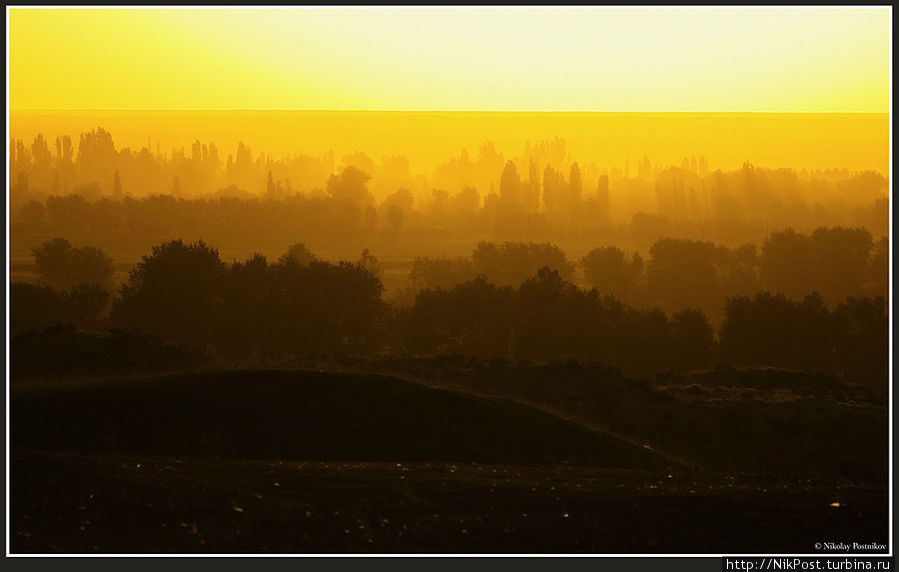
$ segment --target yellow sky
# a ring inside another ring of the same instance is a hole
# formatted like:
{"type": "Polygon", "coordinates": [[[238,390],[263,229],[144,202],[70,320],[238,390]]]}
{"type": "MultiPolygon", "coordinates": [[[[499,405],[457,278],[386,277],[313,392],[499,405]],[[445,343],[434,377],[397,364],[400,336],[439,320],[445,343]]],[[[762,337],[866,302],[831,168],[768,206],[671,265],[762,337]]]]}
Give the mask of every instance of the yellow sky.
{"type": "Polygon", "coordinates": [[[341,9],[9,9],[9,100],[11,109],[364,109],[839,112],[889,112],[891,7],[874,8],[562,9],[493,8],[341,9]]]}

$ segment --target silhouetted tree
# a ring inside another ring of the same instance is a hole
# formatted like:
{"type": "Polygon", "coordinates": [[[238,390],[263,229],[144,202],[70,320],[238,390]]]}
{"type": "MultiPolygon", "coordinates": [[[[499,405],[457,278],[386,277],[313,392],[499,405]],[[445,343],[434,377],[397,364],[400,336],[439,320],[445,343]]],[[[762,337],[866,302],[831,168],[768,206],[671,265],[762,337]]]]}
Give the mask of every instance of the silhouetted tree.
{"type": "Polygon", "coordinates": [[[414,198],[412,194],[408,189],[401,188],[388,196],[382,203],[381,207],[386,210],[386,218],[390,227],[394,230],[399,230],[402,226],[408,214],[411,213],[414,206],[414,198]]]}
{"type": "Polygon", "coordinates": [[[790,228],[778,233],[772,233],[764,242],[759,264],[762,287],[775,292],[781,292],[790,297],[800,297],[814,291],[819,292],[826,301],[833,305],[848,297],[857,297],[865,292],[865,284],[873,242],[870,232],[865,228],[822,227],[815,230],[811,236],[797,232],[790,228]]]}
{"type": "Polygon", "coordinates": [[[500,198],[502,209],[508,211],[516,211],[523,210],[525,203],[525,195],[522,182],[515,165],[512,161],[507,161],[501,175],[500,184],[500,198]]]}
{"type": "Polygon", "coordinates": [[[437,354],[455,352],[465,355],[487,357],[509,357],[515,298],[515,292],[509,287],[499,288],[488,282],[485,277],[479,276],[473,280],[457,285],[451,289],[424,290],[417,295],[414,306],[405,313],[403,319],[406,345],[411,351],[422,354],[437,354]]]}
{"type": "Polygon", "coordinates": [[[561,174],[556,171],[551,165],[547,164],[544,170],[543,177],[543,201],[547,210],[551,212],[557,209],[564,200],[563,194],[565,182],[561,174]]]}
{"type": "Polygon", "coordinates": [[[746,243],[735,249],[731,250],[721,247],[717,248],[719,276],[722,290],[730,296],[742,295],[747,296],[752,295],[760,289],[758,272],[759,258],[756,246],[751,243],[746,243]]]}
{"type": "Polygon", "coordinates": [[[580,203],[581,199],[583,185],[581,171],[577,162],[573,162],[570,168],[570,171],[568,185],[568,195],[567,199],[568,207],[572,208],[580,203]]]}
{"type": "Polygon", "coordinates": [[[530,160],[529,165],[527,187],[526,206],[529,212],[536,212],[540,206],[541,195],[540,182],[536,161],[530,160]]]}
{"type": "Polygon", "coordinates": [[[548,243],[505,242],[500,246],[482,240],[473,252],[472,258],[476,272],[484,275],[498,285],[518,286],[525,280],[535,274],[537,270],[545,266],[558,271],[563,280],[569,280],[573,273],[573,264],[568,261],[564,252],[556,246],[548,243]]]}
{"type": "Polygon", "coordinates": [[[54,173],[51,154],[48,148],[47,143],[42,134],[37,134],[31,146],[31,154],[32,160],[30,182],[32,187],[46,192],[52,188],[52,183],[54,179],[54,173]]]}
{"type": "Polygon", "coordinates": [[[850,298],[836,308],[834,312],[834,326],[835,366],[855,381],[876,389],[881,392],[886,392],[889,380],[889,321],[886,301],[883,297],[869,298],[850,298]]]}
{"type": "Polygon", "coordinates": [[[603,294],[613,294],[618,298],[630,304],[639,303],[645,296],[644,290],[643,263],[642,258],[636,251],[629,255],[617,247],[598,247],[590,251],[581,259],[580,264],[583,269],[584,277],[590,286],[596,288],[603,294]]]}
{"type": "Polygon", "coordinates": [[[272,278],[271,298],[266,303],[272,310],[272,320],[265,325],[271,330],[272,342],[258,348],[302,355],[310,351],[337,352],[351,350],[364,351],[375,346],[382,338],[379,326],[384,307],[381,297],[383,290],[380,280],[362,265],[346,262],[335,265],[321,261],[314,261],[305,266],[294,264],[280,264],[271,268],[272,278]]]}
{"type": "Polygon", "coordinates": [[[829,369],[833,363],[833,319],[819,295],[812,293],[800,302],[787,298],[782,294],[773,295],[763,291],[752,298],[738,296],[727,300],[724,311],[725,318],[719,333],[722,358],[734,364],[747,365],[772,366],[796,369],[829,369]]]}
{"type": "Polygon", "coordinates": [[[697,310],[687,309],[673,314],[669,322],[671,330],[670,363],[672,368],[677,371],[685,371],[705,369],[711,365],[715,343],[713,328],[705,315],[697,310]]]}
{"type": "Polygon", "coordinates": [[[63,196],[48,196],[45,202],[46,213],[55,228],[71,235],[75,234],[84,233],[88,226],[91,215],[91,206],[86,197],[77,193],[63,196]]]}
{"type": "Polygon", "coordinates": [[[60,325],[68,323],[68,318],[65,308],[64,296],[59,292],[49,287],[20,282],[10,283],[9,298],[10,296],[9,308],[10,335],[15,336],[24,332],[39,332],[55,325],[60,325]]]}
{"type": "Polygon", "coordinates": [[[416,291],[441,288],[448,289],[460,284],[473,280],[476,276],[471,260],[461,257],[456,258],[423,256],[414,258],[412,269],[409,276],[412,288],[416,291]]]}
{"type": "Polygon", "coordinates": [[[815,282],[811,285],[813,290],[818,291],[826,301],[833,305],[847,297],[859,297],[863,292],[863,283],[873,242],[870,232],[865,228],[823,227],[815,230],[811,235],[812,257],[811,265],[815,272],[815,282]]]}
{"type": "Polygon", "coordinates": [[[318,260],[316,256],[306,247],[304,243],[299,242],[290,246],[286,252],[279,258],[278,263],[282,265],[293,264],[302,266],[306,266],[318,260]]]}
{"type": "Polygon", "coordinates": [[[391,205],[388,209],[387,215],[387,219],[388,223],[393,230],[399,230],[402,226],[403,222],[405,218],[405,212],[401,209],[395,205],[391,205]]]}
{"type": "Polygon", "coordinates": [[[111,286],[113,271],[111,258],[98,248],[87,246],[76,248],[63,238],[56,238],[33,249],[33,253],[37,267],[37,273],[41,280],[52,286],[67,290],[79,284],[91,284],[106,288],[111,286]]]}
{"type": "Polygon", "coordinates": [[[46,211],[43,203],[36,200],[30,200],[21,208],[21,218],[24,225],[30,230],[34,232],[38,232],[42,230],[44,226],[46,218],[46,211]]]}
{"type": "Polygon", "coordinates": [[[333,175],[328,179],[326,188],[328,193],[337,201],[346,203],[361,210],[375,202],[367,187],[367,183],[371,178],[369,174],[352,165],[345,167],[338,175],[333,175]]]}
{"type": "Polygon", "coordinates": [[[74,325],[79,329],[85,331],[102,331],[106,329],[105,314],[111,296],[108,291],[95,284],[82,283],[75,286],[65,293],[66,312],[70,323],[74,325]]]}
{"type": "Polygon", "coordinates": [[[367,271],[374,276],[380,279],[381,273],[381,268],[377,257],[371,254],[368,248],[364,248],[355,264],[359,267],[367,271]]]}
{"type": "Polygon", "coordinates": [[[113,305],[111,318],[114,325],[120,329],[144,331],[188,349],[202,350],[210,343],[217,316],[223,311],[219,287],[225,268],[216,249],[201,241],[188,244],[179,239],[156,245],[131,272],[113,305]]]}
{"type": "Polygon", "coordinates": [[[557,270],[543,267],[533,277],[521,283],[518,296],[518,311],[515,318],[515,332],[513,350],[517,356],[540,360],[568,358],[587,358],[591,352],[591,346],[597,343],[593,334],[598,324],[596,306],[600,300],[597,291],[583,291],[561,277],[557,270]]]}
{"type": "Polygon", "coordinates": [[[609,179],[608,175],[604,174],[599,177],[596,191],[597,199],[598,221],[603,224],[609,224],[611,213],[611,207],[609,189],[609,179]]]}
{"type": "Polygon", "coordinates": [[[458,193],[452,197],[452,202],[457,216],[471,217],[477,215],[480,208],[480,195],[475,187],[467,186],[458,193]]]}
{"type": "Polygon", "coordinates": [[[81,133],[76,161],[83,180],[89,182],[93,181],[109,192],[112,182],[113,173],[116,169],[117,155],[111,134],[101,127],[86,133],[81,133]]]}
{"type": "Polygon", "coordinates": [[[665,310],[674,311],[689,308],[697,309],[709,314],[716,314],[720,309],[723,299],[716,263],[718,254],[713,243],[706,242],[672,239],[658,239],[650,249],[651,258],[647,266],[647,285],[650,296],[661,304],[665,310]]]}
{"type": "Polygon", "coordinates": [[[97,331],[105,329],[103,316],[109,301],[109,293],[96,285],[80,284],[67,291],[56,290],[50,287],[24,283],[12,283],[10,287],[10,335],[15,336],[24,332],[40,332],[55,326],[73,326],[82,330],[97,331]]]}
{"type": "Polygon", "coordinates": [[[787,228],[783,231],[770,234],[763,243],[759,266],[761,287],[770,292],[781,293],[789,297],[801,297],[813,289],[813,280],[814,270],[812,266],[811,241],[807,235],[798,233],[791,228],[787,228]]]}
{"type": "Polygon", "coordinates": [[[887,237],[883,237],[874,244],[865,273],[865,284],[867,292],[872,296],[887,299],[889,295],[889,242],[887,237]]]}
{"type": "Polygon", "coordinates": [[[661,309],[656,307],[644,311],[622,306],[614,326],[614,344],[613,363],[627,375],[650,377],[671,368],[672,337],[667,317],[661,309]]]}
{"type": "MultiPolygon", "coordinates": [[[[235,262],[228,268],[219,285],[223,312],[216,318],[213,339],[215,346],[230,355],[252,355],[254,351],[264,354],[274,353],[284,344],[275,327],[281,317],[272,302],[274,287],[273,273],[265,256],[255,253],[244,262],[235,262]]],[[[299,262],[305,251],[305,247],[300,243],[294,245],[281,257],[279,264],[309,265],[315,258],[299,262]]]]}

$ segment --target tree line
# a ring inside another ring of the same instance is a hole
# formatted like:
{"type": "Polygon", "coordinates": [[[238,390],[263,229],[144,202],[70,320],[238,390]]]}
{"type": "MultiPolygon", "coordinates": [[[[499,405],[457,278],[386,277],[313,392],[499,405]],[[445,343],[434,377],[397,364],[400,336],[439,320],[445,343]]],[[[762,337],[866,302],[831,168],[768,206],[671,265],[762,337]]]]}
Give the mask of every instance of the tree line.
{"type": "Polygon", "coordinates": [[[658,239],[649,247],[648,259],[636,251],[628,252],[616,246],[597,246],[577,261],[570,260],[560,248],[549,243],[481,242],[468,257],[415,257],[406,289],[395,294],[395,303],[410,305],[416,293],[426,289],[447,288],[483,275],[498,285],[518,286],[544,266],[555,269],[563,279],[612,295],[632,306],[642,308],[660,307],[669,313],[689,308],[701,310],[717,324],[726,298],[738,295],[750,296],[759,291],[771,291],[799,299],[815,291],[832,307],[850,297],[888,297],[889,245],[885,237],[876,242],[865,228],[821,227],[809,234],[788,229],[770,234],[758,248],[753,242],[731,249],[708,241],[665,238],[658,239]]]}
{"type": "Polygon", "coordinates": [[[320,157],[301,155],[278,158],[254,153],[242,142],[234,154],[222,154],[214,143],[194,142],[189,150],[175,149],[166,154],[148,145],[139,150],[117,148],[109,131],[99,128],[81,134],[77,145],[66,135],[51,142],[38,135],[30,145],[21,140],[10,140],[10,203],[12,224],[28,232],[52,231],[66,234],[176,231],[181,234],[197,227],[205,238],[223,234],[231,225],[245,235],[261,236],[280,228],[283,233],[300,224],[308,230],[396,231],[413,228],[441,228],[477,234],[543,236],[572,235],[627,236],[638,240],[667,235],[711,237],[722,243],[757,234],[767,224],[809,230],[819,226],[864,226],[877,236],[888,234],[888,179],[875,172],[822,171],[799,172],[786,168],[764,168],[745,163],[741,169],[712,171],[701,157],[671,166],[653,165],[645,156],[633,172],[572,160],[563,138],[527,146],[521,155],[508,157],[488,142],[472,157],[466,152],[449,159],[431,174],[413,172],[405,156],[383,157],[379,162],[359,151],[337,159],[331,151],[320,157]]]}
{"type": "Polygon", "coordinates": [[[376,259],[366,250],[358,260],[333,263],[322,260],[297,243],[274,262],[257,253],[243,261],[224,263],[216,249],[203,241],[172,240],[158,245],[138,263],[114,296],[100,285],[106,277],[103,251],[52,241],[34,250],[41,258],[44,284],[14,283],[10,293],[12,335],[70,322],[84,329],[138,331],[217,360],[299,357],[311,354],[371,356],[376,354],[457,355],[487,358],[543,361],[565,359],[597,362],[617,367],[629,375],[649,376],[663,372],[702,369],[722,364],[751,365],[840,372],[851,380],[884,388],[888,364],[888,324],[884,297],[852,296],[830,305],[815,291],[800,297],[762,291],[725,296],[722,321],[717,329],[700,308],[668,310],[658,306],[639,308],[595,287],[579,287],[570,281],[572,266],[550,245],[479,245],[473,256],[474,267],[490,269],[496,279],[482,273],[451,285],[428,286],[416,293],[410,306],[398,307],[385,302],[376,259]],[[77,285],[46,268],[49,254],[63,268],[71,260],[93,259],[94,274],[77,285]],[[521,264],[514,261],[522,258],[540,267],[516,284],[521,264]]]}

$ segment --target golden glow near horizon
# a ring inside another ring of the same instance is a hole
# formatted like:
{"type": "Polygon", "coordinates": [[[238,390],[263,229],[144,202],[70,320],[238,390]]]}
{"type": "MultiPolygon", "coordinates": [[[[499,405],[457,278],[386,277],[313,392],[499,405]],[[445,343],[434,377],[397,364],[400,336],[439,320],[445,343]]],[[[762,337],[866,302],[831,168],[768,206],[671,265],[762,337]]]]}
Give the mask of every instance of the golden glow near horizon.
{"type": "Polygon", "coordinates": [[[579,8],[369,8],[163,9],[8,9],[10,109],[260,109],[503,110],[841,112],[889,112],[891,8],[579,8]]]}

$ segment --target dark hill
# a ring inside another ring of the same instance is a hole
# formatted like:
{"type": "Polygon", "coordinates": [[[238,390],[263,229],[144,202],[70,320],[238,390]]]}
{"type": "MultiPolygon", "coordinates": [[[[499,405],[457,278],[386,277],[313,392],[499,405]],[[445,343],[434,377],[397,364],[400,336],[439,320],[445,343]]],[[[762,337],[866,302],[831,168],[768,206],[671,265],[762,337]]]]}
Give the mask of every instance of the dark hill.
{"type": "Polygon", "coordinates": [[[34,390],[17,389],[12,394],[10,427],[12,446],[88,453],[107,452],[161,455],[349,461],[441,461],[516,464],[570,464],[610,467],[652,467],[665,463],[640,447],[594,432],[536,409],[498,399],[490,399],[422,386],[397,378],[372,375],[329,374],[301,371],[266,370],[205,373],[91,383],[34,390]]]}

